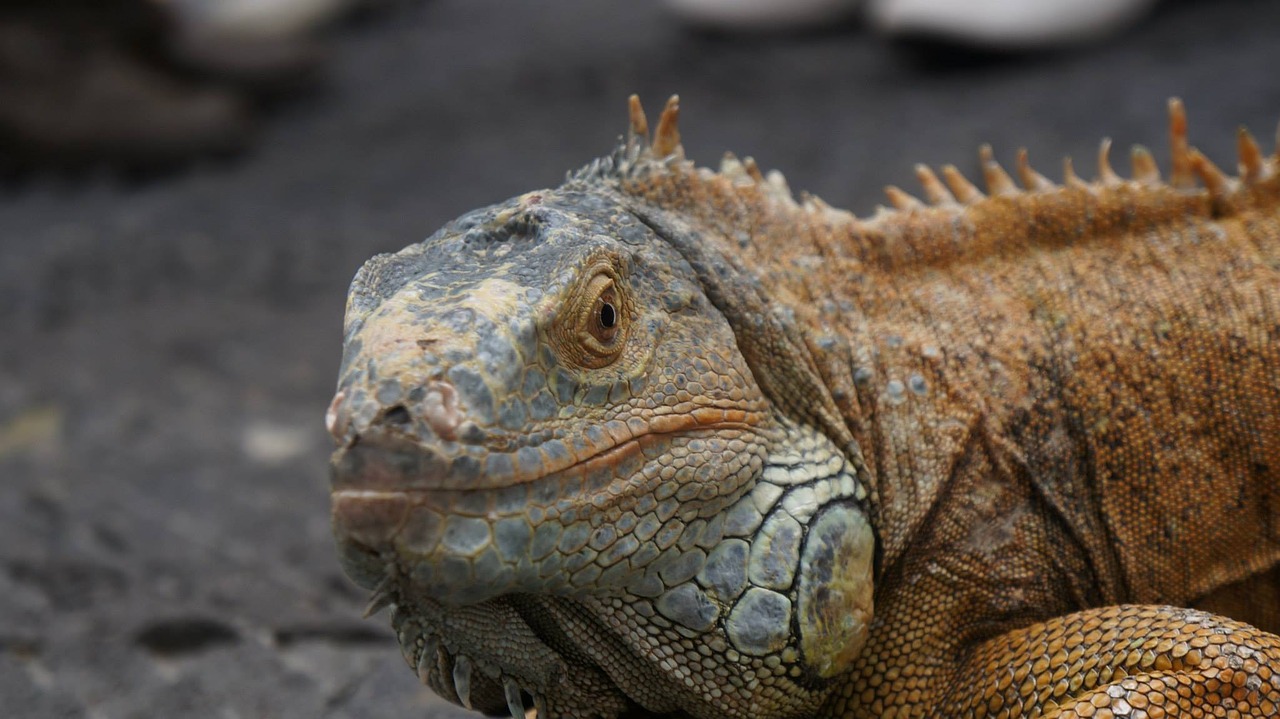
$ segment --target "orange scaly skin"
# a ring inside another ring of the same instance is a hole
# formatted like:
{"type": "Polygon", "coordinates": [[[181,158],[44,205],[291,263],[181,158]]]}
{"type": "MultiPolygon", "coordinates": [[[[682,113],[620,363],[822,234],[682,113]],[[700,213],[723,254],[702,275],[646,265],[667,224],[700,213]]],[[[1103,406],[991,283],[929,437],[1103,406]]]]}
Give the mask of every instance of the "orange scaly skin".
{"type": "MultiPolygon", "coordinates": [[[[787,597],[784,636],[742,639],[744,594],[725,592],[703,576],[642,593],[638,577],[615,584],[523,586],[476,604],[408,580],[418,558],[394,537],[414,523],[394,527],[358,493],[335,493],[335,527],[346,552],[390,563],[377,595],[434,628],[413,630],[443,644],[423,671],[420,651],[405,654],[442,694],[467,702],[472,659],[462,659],[468,681],[454,687],[463,655],[524,653],[466,629],[489,611],[530,622],[549,657],[567,655],[555,635],[579,644],[593,690],[609,697],[594,706],[583,693],[499,659],[487,660],[494,675],[532,696],[545,715],[748,717],[1272,717],[1280,714],[1280,430],[1280,157],[1265,158],[1242,130],[1239,177],[1227,177],[1187,144],[1181,104],[1171,102],[1173,162],[1167,183],[1145,150],[1134,150],[1132,181],[1116,176],[1102,148],[1098,181],[1050,183],[1019,157],[1020,189],[984,148],[985,195],[952,169],[919,171],[928,204],[890,187],[891,209],[863,221],[810,197],[797,204],[779,176],[764,177],[752,162],[727,157],[718,173],[685,162],[672,98],[650,144],[644,117],[633,98],[631,140],[610,159],[573,176],[561,191],[598,192],[676,250],[732,333],[732,359],[749,369],[745,394],[768,419],[698,431],[759,439],[765,459],[731,475],[747,491],[767,484],[781,456],[840,457],[859,491],[825,514],[826,487],[803,498],[814,506],[794,509],[804,549],[775,555],[805,559],[780,583],[758,577],[777,568],[752,555],[750,594],[787,597]],[[874,531],[875,560],[818,527],[822,517],[855,537],[862,515],[874,531]],[[675,593],[711,602],[707,623],[695,626],[675,593]],[[837,567],[865,561],[874,601],[860,600],[863,575],[837,567]],[[820,563],[813,546],[836,558],[837,570],[820,563]]],[[[750,551],[776,539],[768,516],[738,535],[750,551]]],[[[335,401],[339,441],[355,446],[342,399],[335,401]]],[[[340,451],[334,458],[344,488],[359,474],[340,451]]],[[[597,501],[598,526],[615,527],[618,515],[597,501]]],[[[733,511],[700,504],[702,519],[733,511]]],[[[380,574],[349,558],[352,575],[380,574]]],[[[418,433],[414,447],[446,446],[418,433]]],[[[620,474],[613,481],[633,488],[637,475],[620,474]]]]}

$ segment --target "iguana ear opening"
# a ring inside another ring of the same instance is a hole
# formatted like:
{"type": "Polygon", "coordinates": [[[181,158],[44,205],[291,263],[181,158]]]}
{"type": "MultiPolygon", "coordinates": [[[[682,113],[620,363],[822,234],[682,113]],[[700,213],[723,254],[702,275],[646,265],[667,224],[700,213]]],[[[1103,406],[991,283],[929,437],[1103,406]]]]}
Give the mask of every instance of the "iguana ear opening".
{"type": "Polygon", "coordinates": [[[708,299],[727,320],[734,333],[739,349],[763,392],[783,412],[798,422],[813,426],[825,434],[845,452],[857,446],[820,374],[801,329],[790,311],[773,304],[765,294],[757,278],[737,263],[733,257],[693,231],[686,223],[670,213],[650,207],[632,207],[632,213],[680,253],[693,269],[708,299]]]}
{"type": "Polygon", "coordinates": [[[820,510],[809,523],[797,575],[797,593],[796,620],[802,657],[809,671],[825,680],[849,671],[868,638],[873,612],[873,580],[874,536],[865,514],[856,504],[834,501],[820,510]]]}

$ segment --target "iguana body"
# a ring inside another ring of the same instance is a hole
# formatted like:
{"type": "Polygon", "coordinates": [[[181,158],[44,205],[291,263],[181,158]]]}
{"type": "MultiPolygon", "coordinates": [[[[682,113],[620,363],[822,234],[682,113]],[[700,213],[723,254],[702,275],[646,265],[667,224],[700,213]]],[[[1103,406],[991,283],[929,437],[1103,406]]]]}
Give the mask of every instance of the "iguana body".
{"type": "Polygon", "coordinates": [[[984,152],[987,197],[948,167],[945,186],[921,167],[928,206],[891,187],[892,209],[864,222],[811,198],[796,204],[780,179],[729,157],[717,174],[684,161],[670,102],[652,140],[635,101],[629,142],[553,190],[531,193],[460,218],[421,244],[369,261],[349,297],[344,365],[328,424],[341,446],[334,458],[334,525],[347,572],[375,592],[373,609],[390,602],[406,659],[440,695],[491,713],[537,708],[539,716],[842,717],[967,716],[1275,716],[1280,710],[1280,626],[1280,159],[1265,159],[1242,132],[1240,178],[1227,178],[1187,145],[1181,107],[1173,104],[1173,170],[1166,184],[1146,151],[1134,151],[1135,180],[1120,180],[1102,157],[1099,181],[1051,184],[1020,161],[1021,191],[984,152]]]}

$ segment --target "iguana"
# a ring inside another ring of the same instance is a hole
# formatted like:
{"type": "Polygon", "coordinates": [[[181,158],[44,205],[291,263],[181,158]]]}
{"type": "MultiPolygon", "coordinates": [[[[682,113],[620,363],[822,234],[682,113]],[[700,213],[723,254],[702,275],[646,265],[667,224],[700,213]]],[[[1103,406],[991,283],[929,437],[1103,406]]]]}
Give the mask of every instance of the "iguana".
{"type": "Polygon", "coordinates": [[[954,169],[917,168],[927,203],[889,187],[892,207],[864,220],[807,196],[796,202],[781,176],[729,155],[715,172],[685,160],[673,97],[650,137],[644,112],[632,97],[630,135],[609,155],[570,175],[564,183],[460,216],[423,242],[371,259],[354,278],[347,305],[344,362],[326,424],[339,445],[332,461],[332,516],[342,563],[353,580],[373,591],[370,612],[390,604],[404,658],[437,694],[489,714],[550,717],[1273,717],[1280,713],[1280,448],[1280,157],[1265,157],[1247,131],[1239,132],[1239,177],[1229,177],[1187,144],[1183,105],[1171,101],[1172,171],[1164,181],[1149,151],[1134,149],[1132,180],[1116,175],[1103,142],[1097,181],[1049,182],[1018,155],[1021,190],[984,147],[985,194],[954,169]]]}

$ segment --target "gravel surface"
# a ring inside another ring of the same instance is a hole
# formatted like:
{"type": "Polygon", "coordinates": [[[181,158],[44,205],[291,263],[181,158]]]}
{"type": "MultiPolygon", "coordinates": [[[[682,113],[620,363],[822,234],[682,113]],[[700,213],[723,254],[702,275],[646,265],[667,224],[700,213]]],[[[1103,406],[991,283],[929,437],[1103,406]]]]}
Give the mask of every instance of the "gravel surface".
{"type": "Polygon", "coordinates": [[[341,34],[326,91],[286,107],[269,120],[256,153],[140,186],[105,177],[31,181],[0,196],[0,512],[0,714],[6,717],[465,717],[433,696],[406,669],[383,617],[361,621],[363,595],[339,573],[328,530],[325,461],[330,447],[321,422],[339,357],[339,329],[346,284],[365,257],[410,243],[467,209],[561,180],[564,172],[606,152],[625,126],[625,97],[639,91],[653,113],[672,91],[682,94],[684,144],[690,157],[713,164],[726,148],[786,172],[791,185],[862,214],[873,210],[883,184],[912,185],[913,162],[952,163],[974,171],[976,146],[990,140],[1007,163],[1024,144],[1052,177],[1065,153],[1090,173],[1098,139],[1147,143],[1164,159],[1166,97],[1178,94],[1188,102],[1192,140],[1225,167],[1234,167],[1234,130],[1244,123],[1268,144],[1280,112],[1280,3],[1260,0],[1167,3],[1149,22],[1115,41],[1070,53],[1031,58],[981,58],[890,45],[851,26],[807,36],[737,37],[689,33],[645,3],[438,0],[400,8],[341,34]]]}

